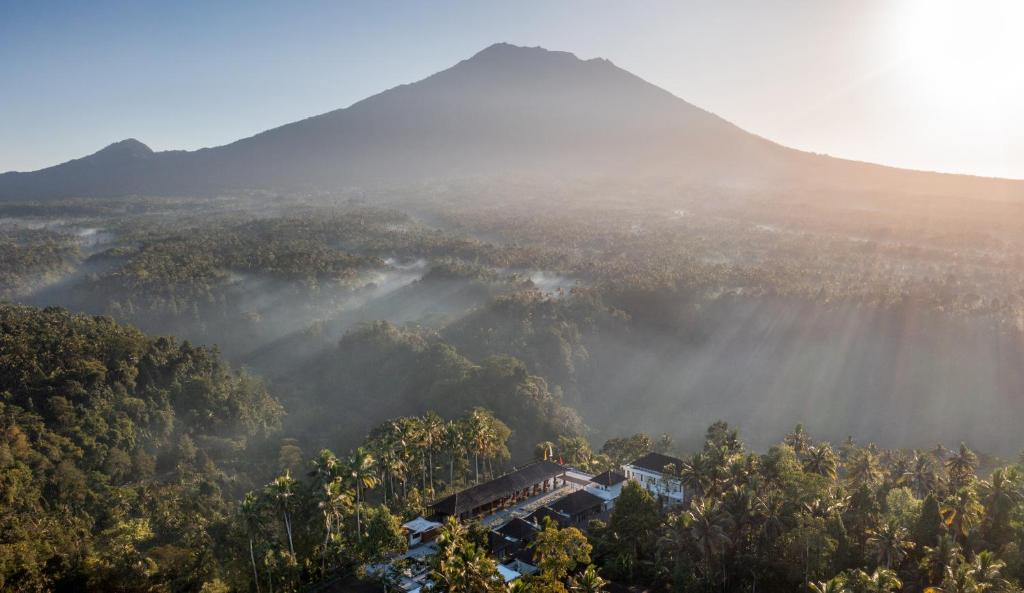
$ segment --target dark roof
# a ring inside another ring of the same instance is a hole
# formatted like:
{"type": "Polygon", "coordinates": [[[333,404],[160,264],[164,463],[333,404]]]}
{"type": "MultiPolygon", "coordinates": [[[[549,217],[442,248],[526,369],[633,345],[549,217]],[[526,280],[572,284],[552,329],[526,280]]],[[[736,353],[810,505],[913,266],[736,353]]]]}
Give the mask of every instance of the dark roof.
{"type": "Polygon", "coordinates": [[[533,566],[537,566],[533,557],[533,552],[532,548],[526,547],[519,550],[517,550],[513,555],[514,558],[524,563],[533,566]]]}
{"type": "Polygon", "coordinates": [[[513,518],[503,526],[495,531],[501,535],[518,540],[530,540],[539,529],[536,525],[520,518],[513,518]]]}
{"type": "Polygon", "coordinates": [[[614,470],[608,470],[592,478],[591,482],[604,486],[611,486],[619,483],[625,481],[625,475],[621,472],[614,470]]]}
{"type": "Polygon", "coordinates": [[[549,517],[557,524],[564,527],[567,522],[565,517],[547,506],[542,506],[534,511],[524,518],[527,521],[533,523],[542,528],[545,523],[544,518],[549,517]]]}
{"type": "Polygon", "coordinates": [[[435,502],[431,507],[435,513],[443,515],[459,515],[507,496],[517,491],[522,490],[564,473],[565,467],[547,460],[535,462],[520,469],[490,481],[472,487],[435,502]]]}
{"type": "Polygon", "coordinates": [[[584,512],[595,509],[600,509],[603,504],[603,499],[584,490],[579,490],[562,497],[549,506],[555,511],[574,517],[584,512]]]}
{"type": "Polygon", "coordinates": [[[663,473],[665,466],[673,464],[678,471],[684,462],[678,458],[654,452],[651,452],[632,462],[630,465],[656,472],[663,473]]]}

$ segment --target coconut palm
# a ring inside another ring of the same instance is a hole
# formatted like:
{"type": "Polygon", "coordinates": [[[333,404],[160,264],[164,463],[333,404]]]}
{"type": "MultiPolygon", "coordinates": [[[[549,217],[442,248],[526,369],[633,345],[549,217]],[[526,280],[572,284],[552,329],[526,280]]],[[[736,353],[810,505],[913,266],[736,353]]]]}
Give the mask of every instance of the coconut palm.
{"type": "Polygon", "coordinates": [[[570,580],[569,590],[574,593],[605,593],[608,582],[601,577],[594,565],[588,565],[584,571],[570,580]]]}
{"type": "Polygon", "coordinates": [[[895,520],[891,520],[870,531],[867,543],[874,552],[878,564],[883,565],[888,569],[900,566],[914,545],[909,539],[909,531],[895,520]]]}
{"type": "Polygon", "coordinates": [[[453,517],[449,517],[443,526],[437,539],[438,553],[432,557],[431,583],[427,591],[443,591],[449,593],[496,593],[505,591],[504,583],[494,561],[488,557],[486,551],[468,538],[466,529],[453,517]]]}
{"type": "Polygon", "coordinates": [[[945,466],[949,475],[950,483],[951,487],[958,490],[969,483],[973,479],[978,460],[977,455],[972,451],[962,442],[958,450],[945,461],[945,466]]]}
{"type": "Polygon", "coordinates": [[[986,510],[986,519],[988,538],[993,544],[1004,544],[1009,534],[1009,517],[1012,509],[1024,499],[1020,484],[1020,477],[1017,469],[1013,467],[995,469],[989,481],[981,481],[978,485],[982,502],[986,510]]]}
{"type": "Polygon", "coordinates": [[[934,457],[921,451],[916,451],[906,480],[917,498],[924,498],[930,493],[934,491],[938,483],[938,477],[936,473],[934,457]]]}
{"type": "Polygon", "coordinates": [[[359,446],[346,461],[344,478],[347,483],[354,487],[355,493],[355,507],[357,540],[361,541],[361,518],[360,507],[363,490],[375,487],[378,481],[375,469],[375,461],[372,455],[363,448],[359,446]]]}
{"type": "Polygon", "coordinates": [[[960,547],[951,536],[944,534],[939,539],[935,547],[925,547],[921,565],[927,575],[929,583],[937,583],[943,580],[946,569],[961,560],[960,547]]]}
{"type": "Polygon", "coordinates": [[[290,471],[286,469],[284,474],[273,480],[266,488],[267,493],[270,498],[276,501],[282,513],[283,517],[289,544],[289,550],[293,556],[295,554],[290,513],[292,500],[294,496],[294,491],[297,483],[290,475],[290,471]]]}
{"type": "Polygon", "coordinates": [[[845,578],[841,576],[837,576],[827,581],[821,581],[808,583],[808,587],[812,593],[849,593],[845,578]]]}
{"type": "Polygon", "coordinates": [[[251,492],[245,496],[240,506],[240,511],[244,527],[249,539],[249,544],[250,558],[254,577],[254,581],[257,593],[260,593],[259,575],[255,557],[254,543],[257,536],[263,529],[260,505],[259,500],[255,493],[251,492]]]}
{"type": "Polygon", "coordinates": [[[344,515],[352,506],[352,498],[350,493],[344,489],[340,477],[322,485],[319,494],[317,505],[323,519],[325,536],[321,553],[321,573],[326,570],[326,559],[331,540],[336,536],[344,515]]]}
{"type": "Polygon", "coordinates": [[[810,446],[807,450],[803,463],[803,467],[805,472],[816,474],[830,479],[835,480],[837,476],[837,458],[830,444],[826,443],[816,446],[810,446]]]}
{"type": "Polygon", "coordinates": [[[850,580],[854,582],[854,589],[866,593],[890,593],[902,589],[903,585],[902,581],[898,578],[897,574],[894,570],[880,568],[869,574],[862,570],[856,570],[853,577],[850,580]]]}
{"type": "Polygon", "coordinates": [[[434,492],[434,454],[440,451],[443,442],[445,438],[445,422],[439,415],[431,411],[426,414],[423,418],[420,426],[422,433],[422,442],[426,450],[428,471],[429,489],[430,494],[434,492]]]}
{"type": "Polygon", "coordinates": [[[877,455],[869,448],[859,449],[852,454],[846,465],[846,476],[848,481],[853,485],[858,485],[865,484],[870,486],[877,483],[881,479],[882,474],[877,455]]]}
{"type": "Polygon", "coordinates": [[[709,498],[701,498],[692,500],[690,508],[685,514],[689,535],[704,562],[705,570],[705,577],[710,582],[712,575],[712,566],[716,558],[723,553],[731,543],[729,534],[733,527],[733,520],[717,500],[709,498]]]}
{"type": "Polygon", "coordinates": [[[792,433],[788,434],[784,437],[784,442],[791,447],[798,457],[802,456],[812,444],[812,440],[805,430],[802,424],[797,424],[792,433]]]}
{"type": "Polygon", "coordinates": [[[941,507],[942,516],[947,526],[955,536],[960,538],[962,542],[966,541],[970,533],[980,522],[983,516],[984,508],[978,500],[973,487],[964,487],[949,497],[941,507]]]}

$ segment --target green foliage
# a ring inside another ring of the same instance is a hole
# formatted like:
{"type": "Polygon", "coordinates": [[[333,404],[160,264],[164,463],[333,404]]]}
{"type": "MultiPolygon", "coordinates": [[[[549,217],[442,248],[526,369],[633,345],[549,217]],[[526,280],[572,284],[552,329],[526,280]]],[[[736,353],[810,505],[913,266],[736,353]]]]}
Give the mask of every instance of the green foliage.
{"type": "Polygon", "coordinates": [[[56,308],[41,310],[0,304],[0,479],[3,501],[0,517],[0,588],[17,592],[86,583],[93,589],[135,590],[191,582],[196,589],[203,579],[223,578],[227,550],[213,542],[213,535],[228,529],[232,495],[249,465],[245,449],[280,427],[281,407],[254,378],[231,371],[213,351],[166,338],[152,339],[108,319],[74,315],[56,308]]]}

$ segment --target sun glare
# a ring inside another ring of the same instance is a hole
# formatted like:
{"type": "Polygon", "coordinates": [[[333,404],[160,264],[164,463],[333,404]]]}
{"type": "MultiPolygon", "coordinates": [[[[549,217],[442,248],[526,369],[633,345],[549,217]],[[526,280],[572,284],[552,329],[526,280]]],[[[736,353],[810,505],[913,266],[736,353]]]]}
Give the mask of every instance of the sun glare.
{"type": "Polygon", "coordinates": [[[901,28],[901,59],[910,85],[926,95],[922,102],[940,115],[952,118],[970,117],[975,122],[1009,115],[1008,110],[1019,111],[1021,106],[1007,104],[1008,99],[1024,87],[1024,0],[913,0],[901,28]]]}

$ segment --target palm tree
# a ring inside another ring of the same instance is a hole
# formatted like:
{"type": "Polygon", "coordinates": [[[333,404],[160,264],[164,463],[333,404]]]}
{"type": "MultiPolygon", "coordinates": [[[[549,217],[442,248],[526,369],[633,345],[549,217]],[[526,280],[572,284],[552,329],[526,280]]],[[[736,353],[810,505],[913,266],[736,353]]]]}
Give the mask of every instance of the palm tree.
{"type": "Polygon", "coordinates": [[[260,593],[260,589],[259,576],[255,557],[254,542],[257,534],[261,532],[263,526],[261,521],[259,500],[255,493],[249,492],[245,497],[241,504],[240,509],[244,526],[249,539],[249,544],[250,556],[256,589],[257,593],[260,593]]]}
{"type": "Polygon", "coordinates": [[[978,500],[973,487],[964,487],[948,498],[940,510],[946,524],[951,530],[953,534],[965,542],[969,534],[980,522],[984,508],[978,500]]]}
{"type": "Polygon", "coordinates": [[[804,471],[810,473],[820,475],[834,481],[837,476],[837,459],[830,444],[826,443],[816,446],[811,446],[807,449],[807,453],[803,463],[804,471]]]}
{"type": "Polygon", "coordinates": [[[997,588],[1000,590],[1004,589],[1005,581],[1001,575],[1001,570],[1006,567],[1006,563],[998,559],[992,551],[985,550],[975,555],[971,563],[971,571],[975,580],[981,585],[986,588],[997,588]]]}
{"type": "Polygon", "coordinates": [[[379,481],[374,468],[375,461],[372,455],[360,446],[352,454],[347,461],[345,478],[348,483],[354,486],[355,494],[355,501],[357,540],[361,542],[361,518],[360,507],[363,488],[374,488],[379,481]]]}
{"type": "Polygon", "coordinates": [[[489,420],[489,413],[481,408],[477,408],[472,410],[469,416],[467,425],[468,433],[468,440],[474,455],[474,477],[475,483],[479,484],[480,472],[480,456],[486,454],[490,447],[493,438],[493,434],[491,424],[489,420]]]}
{"type": "Polygon", "coordinates": [[[706,454],[702,452],[697,452],[688,459],[684,460],[681,467],[677,468],[679,477],[684,486],[698,496],[703,496],[712,492],[714,487],[714,473],[711,463],[706,454]]]}
{"type": "Polygon", "coordinates": [[[574,593],[605,593],[608,582],[600,576],[594,565],[588,565],[586,569],[577,576],[570,580],[569,590],[574,593]]]}
{"type": "Polygon", "coordinates": [[[445,422],[440,416],[433,412],[428,412],[423,418],[421,423],[422,437],[422,441],[426,449],[428,460],[429,490],[432,496],[434,492],[434,453],[439,451],[442,444],[445,438],[445,422]]]}
{"type": "Polygon", "coordinates": [[[319,495],[318,507],[323,518],[325,535],[321,557],[321,574],[326,571],[326,558],[330,542],[337,532],[344,514],[352,505],[351,495],[344,489],[340,477],[322,485],[319,495]]]}
{"type": "Polygon", "coordinates": [[[733,520],[726,511],[722,508],[720,503],[710,498],[701,498],[692,500],[690,508],[685,515],[689,534],[696,547],[699,551],[705,566],[705,578],[711,583],[712,565],[716,557],[723,553],[731,543],[729,533],[733,526],[733,520]]]}
{"type": "Polygon", "coordinates": [[[878,564],[883,565],[888,569],[899,566],[906,558],[909,552],[914,546],[913,542],[909,541],[909,531],[894,520],[890,520],[876,529],[870,531],[867,543],[874,551],[878,564]]]}
{"type": "Polygon", "coordinates": [[[910,486],[913,491],[918,498],[923,498],[935,490],[938,481],[935,469],[934,457],[928,455],[920,451],[916,451],[907,478],[910,486]]]}
{"type": "Polygon", "coordinates": [[[784,442],[791,447],[798,457],[801,457],[806,450],[811,446],[812,442],[811,438],[806,432],[802,424],[797,424],[793,432],[785,436],[784,442]]]}
{"type": "Polygon", "coordinates": [[[468,432],[462,419],[450,421],[445,425],[444,438],[444,448],[448,454],[449,462],[449,474],[448,487],[452,489],[454,482],[454,469],[456,459],[462,457],[467,453],[466,441],[466,436],[468,432]]]}
{"type": "Polygon", "coordinates": [[[294,495],[294,489],[296,485],[296,481],[290,476],[290,472],[286,469],[284,474],[271,482],[266,488],[269,496],[279,504],[282,512],[289,544],[289,550],[294,557],[295,553],[290,518],[290,512],[291,500],[294,495]]]}
{"type": "Polygon", "coordinates": [[[849,593],[849,589],[847,588],[845,578],[841,576],[837,576],[827,581],[821,581],[808,583],[808,587],[812,593],[849,593]]]}
{"type": "Polygon", "coordinates": [[[963,443],[960,444],[959,450],[946,460],[945,465],[950,478],[950,484],[953,489],[959,489],[968,484],[973,477],[978,461],[976,454],[972,451],[963,443]]]}
{"type": "Polygon", "coordinates": [[[495,563],[482,548],[468,538],[466,529],[453,517],[449,517],[436,540],[439,550],[431,559],[432,566],[431,575],[432,584],[427,591],[443,591],[447,593],[497,593],[505,590],[504,583],[498,571],[495,563]]]}
{"type": "Polygon", "coordinates": [[[942,580],[947,568],[962,559],[959,546],[951,536],[943,534],[935,547],[924,547],[924,556],[922,560],[922,567],[928,576],[928,582],[935,583],[942,580]]]}
{"type": "Polygon", "coordinates": [[[1004,543],[1010,532],[1009,521],[1009,516],[1013,508],[1023,500],[1024,496],[1019,485],[1020,477],[1017,469],[1013,467],[996,469],[992,475],[990,481],[980,481],[979,486],[981,497],[987,513],[986,520],[989,541],[994,544],[1000,545],[1004,543]]]}
{"type": "Polygon", "coordinates": [[[870,448],[860,449],[853,453],[847,464],[846,471],[846,477],[852,484],[857,485],[864,484],[871,485],[876,483],[880,480],[882,475],[877,456],[870,448]]]}
{"type": "Polygon", "coordinates": [[[316,458],[312,461],[313,469],[310,475],[315,478],[318,485],[326,484],[334,480],[338,476],[340,469],[340,462],[335,454],[328,449],[322,449],[316,458]]]}
{"type": "Polygon", "coordinates": [[[855,571],[855,579],[858,583],[858,587],[866,593],[890,593],[902,589],[903,583],[898,577],[895,571],[888,569],[876,569],[872,574],[868,574],[861,570],[855,571]]]}

